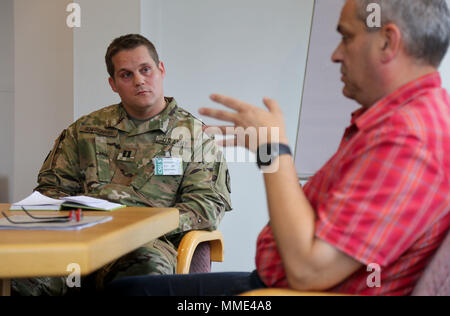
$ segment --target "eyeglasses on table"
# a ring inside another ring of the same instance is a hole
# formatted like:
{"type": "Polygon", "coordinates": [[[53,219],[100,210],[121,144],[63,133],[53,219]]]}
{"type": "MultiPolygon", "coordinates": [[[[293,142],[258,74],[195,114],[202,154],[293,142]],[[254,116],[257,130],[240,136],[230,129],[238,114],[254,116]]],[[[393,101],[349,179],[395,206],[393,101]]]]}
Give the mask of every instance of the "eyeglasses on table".
{"type": "Polygon", "coordinates": [[[37,216],[33,215],[23,207],[22,208],[26,215],[30,217],[34,221],[18,221],[12,220],[9,216],[2,212],[2,214],[6,220],[12,224],[28,225],[46,223],[44,224],[59,223],[68,223],[74,221],[79,222],[83,219],[83,214],[81,209],[69,211],[69,216],[37,216]]]}

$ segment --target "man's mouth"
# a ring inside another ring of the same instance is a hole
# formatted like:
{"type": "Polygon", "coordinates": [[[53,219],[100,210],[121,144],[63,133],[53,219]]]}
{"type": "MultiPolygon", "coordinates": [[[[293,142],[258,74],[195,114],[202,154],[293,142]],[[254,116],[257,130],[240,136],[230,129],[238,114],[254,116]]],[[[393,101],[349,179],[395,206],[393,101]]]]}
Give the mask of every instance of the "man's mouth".
{"type": "Polygon", "coordinates": [[[137,92],[137,94],[135,95],[139,96],[148,94],[151,92],[148,90],[144,90],[137,92]]]}

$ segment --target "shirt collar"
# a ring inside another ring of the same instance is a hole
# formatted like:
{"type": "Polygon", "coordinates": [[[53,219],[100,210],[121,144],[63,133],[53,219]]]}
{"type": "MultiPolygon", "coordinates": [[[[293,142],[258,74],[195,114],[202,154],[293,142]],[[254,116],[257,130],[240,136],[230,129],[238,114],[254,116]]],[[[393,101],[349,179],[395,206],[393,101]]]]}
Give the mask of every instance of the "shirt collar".
{"type": "Polygon", "coordinates": [[[170,127],[170,120],[173,116],[177,107],[177,103],[174,98],[164,98],[168,104],[162,112],[151,118],[146,122],[141,124],[136,128],[135,124],[131,120],[122,104],[119,104],[118,109],[119,113],[115,116],[116,118],[108,122],[108,126],[131,134],[129,136],[141,134],[146,133],[152,131],[160,130],[166,134],[170,127]]]}
{"type": "Polygon", "coordinates": [[[391,115],[396,110],[425,89],[429,89],[441,87],[442,83],[439,72],[434,72],[434,73],[426,75],[410,82],[400,88],[391,94],[382,99],[369,108],[362,108],[352,113],[352,124],[356,125],[359,131],[372,127],[391,115]]]}

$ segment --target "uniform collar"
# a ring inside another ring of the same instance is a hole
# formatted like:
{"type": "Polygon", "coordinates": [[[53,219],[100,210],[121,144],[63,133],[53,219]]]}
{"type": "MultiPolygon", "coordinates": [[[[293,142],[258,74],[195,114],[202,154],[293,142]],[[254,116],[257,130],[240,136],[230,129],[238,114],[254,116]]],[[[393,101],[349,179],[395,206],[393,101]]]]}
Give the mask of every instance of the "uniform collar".
{"type": "Polygon", "coordinates": [[[159,130],[166,134],[170,127],[170,120],[173,116],[177,108],[177,103],[174,98],[170,98],[166,97],[165,99],[168,104],[162,112],[151,118],[147,122],[143,123],[136,128],[135,124],[133,122],[129,117],[125,109],[122,104],[119,104],[117,108],[118,114],[113,116],[116,117],[108,122],[108,126],[128,133],[132,136],[149,132],[159,130]]]}
{"type": "Polygon", "coordinates": [[[371,128],[388,117],[410,100],[416,97],[418,93],[422,93],[425,90],[441,87],[442,83],[439,72],[434,72],[434,73],[426,75],[410,82],[379,101],[369,108],[362,108],[352,113],[352,124],[357,126],[356,127],[360,130],[371,128]]]}

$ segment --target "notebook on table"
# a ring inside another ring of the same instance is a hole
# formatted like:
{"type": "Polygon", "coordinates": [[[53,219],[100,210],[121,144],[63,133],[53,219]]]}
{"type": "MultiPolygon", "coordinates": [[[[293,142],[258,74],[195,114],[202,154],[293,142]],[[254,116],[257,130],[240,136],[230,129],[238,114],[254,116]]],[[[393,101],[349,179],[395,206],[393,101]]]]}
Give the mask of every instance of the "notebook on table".
{"type": "Polygon", "coordinates": [[[10,211],[21,211],[24,209],[28,211],[54,211],[63,210],[68,208],[73,209],[73,208],[80,209],[98,211],[113,211],[127,206],[115,203],[114,203],[101,199],[94,198],[86,196],[76,196],[64,197],[57,199],[47,197],[38,192],[33,192],[32,194],[23,200],[11,205],[10,211]]]}

